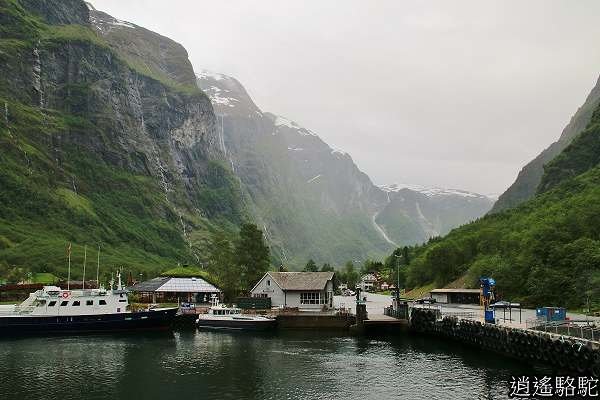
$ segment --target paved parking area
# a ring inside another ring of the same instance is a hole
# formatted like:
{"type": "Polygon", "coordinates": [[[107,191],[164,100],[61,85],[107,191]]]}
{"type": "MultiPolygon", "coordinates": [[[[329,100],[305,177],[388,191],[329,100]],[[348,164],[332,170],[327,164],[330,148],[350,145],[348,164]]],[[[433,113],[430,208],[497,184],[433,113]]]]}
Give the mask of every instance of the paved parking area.
{"type": "MultiPolygon", "coordinates": [[[[467,304],[446,304],[439,303],[432,305],[421,305],[413,304],[414,307],[425,308],[440,309],[442,313],[447,315],[456,314],[462,317],[470,317],[474,319],[483,320],[483,311],[481,307],[477,305],[467,304]]],[[[496,310],[496,318],[501,325],[526,328],[526,321],[536,319],[536,314],[534,309],[524,309],[521,310],[521,316],[519,320],[519,309],[513,309],[511,314],[507,309],[505,315],[503,310],[496,310]]],[[[367,293],[367,302],[366,300],[367,312],[371,315],[383,315],[384,309],[392,304],[392,296],[379,294],[367,293]]],[[[356,310],[356,298],[353,296],[334,296],[334,306],[337,308],[350,308],[353,314],[356,310]]],[[[600,324],[600,317],[590,317],[580,314],[567,312],[567,317],[573,320],[589,320],[600,324]]]]}

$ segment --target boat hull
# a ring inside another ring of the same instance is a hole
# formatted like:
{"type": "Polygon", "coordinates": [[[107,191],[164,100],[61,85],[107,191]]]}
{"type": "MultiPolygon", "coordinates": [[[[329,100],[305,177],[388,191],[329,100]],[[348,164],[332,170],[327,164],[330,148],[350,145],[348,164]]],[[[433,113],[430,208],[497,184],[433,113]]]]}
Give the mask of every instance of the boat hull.
{"type": "Polygon", "coordinates": [[[177,308],[128,313],[68,316],[10,316],[0,317],[0,336],[14,336],[44,334],[87,333],[116,332],[146,330],[164,330],[170,328],[177,312],[177,308]]]}
{"type": "Polygon", "coordinates": [[[237,330],[244,330],[263,331],[275,328],[276,324],[276,320],[222,320],[200,319],[196,322],[198,329],[214,329],[237,330]]]}

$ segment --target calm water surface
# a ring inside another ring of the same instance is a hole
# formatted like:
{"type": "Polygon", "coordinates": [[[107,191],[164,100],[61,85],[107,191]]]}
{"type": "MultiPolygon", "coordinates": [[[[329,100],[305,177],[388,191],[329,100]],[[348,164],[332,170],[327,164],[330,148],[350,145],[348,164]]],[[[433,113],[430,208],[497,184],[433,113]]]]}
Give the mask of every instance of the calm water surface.
{"type": "Polygon", "coordinates": [[[531,374],[530,368],[516,362],[458,345],[429,339],[404,336],[392,339],[365,339],[320,333],[294,332],[265,335],[238,333],[189,331],[164,334],[151,334],[124,336],[85,336],[18,339],[0,339],[0,399],[303,399],[506,399],[510,374],[531,374]]]}

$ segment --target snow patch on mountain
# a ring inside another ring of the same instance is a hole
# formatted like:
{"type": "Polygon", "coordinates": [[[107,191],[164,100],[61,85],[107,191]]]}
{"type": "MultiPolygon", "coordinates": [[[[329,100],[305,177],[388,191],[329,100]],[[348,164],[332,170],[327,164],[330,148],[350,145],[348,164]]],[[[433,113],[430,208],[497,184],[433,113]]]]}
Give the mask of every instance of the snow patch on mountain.
{"type": "MultiPolygon", "coordinates": [[[[118,19],[107,15],[108,18],[104,19],[97,18],[93,13],[90,13],[89,20],[90,24],[94,26],[98,29],[103,33],[106,33],[116,27],[123,27],[133,29],[137,28],[137,26],[129,22],[118,19]]],[[[90,11],[97,11],[91,3],[85,2],[86,5],[90,11]]]]}
{"type": "Polygon", "coordinates": [[[458,189],[450,189],[435,187],[428,187],[419,185],[407,184],[392,184],[390,185],[380,185],[379,188],[386,192],[391,193],[398,192],[403,189],[407,189],[418,192],[425,195],[429,197],[440,196],[459,196],[469,198],[487,198],[487,196],[476,193],[458,189]]]}
{"type": "Polygon", "coordinates": [[[300,135],[305,136],[310,136],[319,137],[315,133],[301,126],[295,122],[287,118],[277,115],[274,124],[277,127],[285,127],[296,130],[300,135]]]}
{"type": "Polygon", "coordinates": [[[238,102],[239,104],[239,99],[225,95],[226,93],[230,93],[231,91],[227,89],[222,89],[213,85],[208,88],[205,88],[204,91],[209,97],[212,103],[215,104],[231,107],[235,107],[234,103],[238,102]]]}
{"type": "Polygon", "coordinates": [[[323,175],[320,174],[308,180],[307,183],[311,183],[318,179],[323,175]]]}
{"type": "Polygon", "coordinates": [[[224,80],[228,78],[228,76],[218,73],[213,72],[208,70],[203,69],[196,73],[197,78],[202,79],[212,79],[217,81],[222,80],[224,80]]]}

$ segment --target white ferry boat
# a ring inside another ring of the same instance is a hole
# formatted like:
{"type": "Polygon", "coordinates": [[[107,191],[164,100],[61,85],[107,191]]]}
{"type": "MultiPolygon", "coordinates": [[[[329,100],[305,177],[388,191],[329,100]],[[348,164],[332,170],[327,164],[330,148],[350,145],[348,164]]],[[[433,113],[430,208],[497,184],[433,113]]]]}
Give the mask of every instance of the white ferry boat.
{"type": "Polygon", "coordinates": [[[146,329],[165,329],[170,326],[178,308],[153,309],[149,311],[133,312],[128,310],[128,300],[127,291],[122,288],[120,272],[117,276],[118,284],[115,290],[112,286],[109,290],[102,288],[98,289],[64,290],[56,286],[45,286],[40,290],[30,294],[28,298],[19,305],[5,306],[0,306],[0,335],[20,335],[36,333],[93,332],[114,331],[124,331],[146,329]]]}
{"type": "Polygon", "coordinates": [[[219,329],[246,330],[266,330],[274,328],[277,320],[257,315],[243,315],[241,309],[236,307],[229,307],[218,303],[218,300],[214,300],[212,305],[206,314],[199,315],[196,322],[198,328],[219,329]]]}

